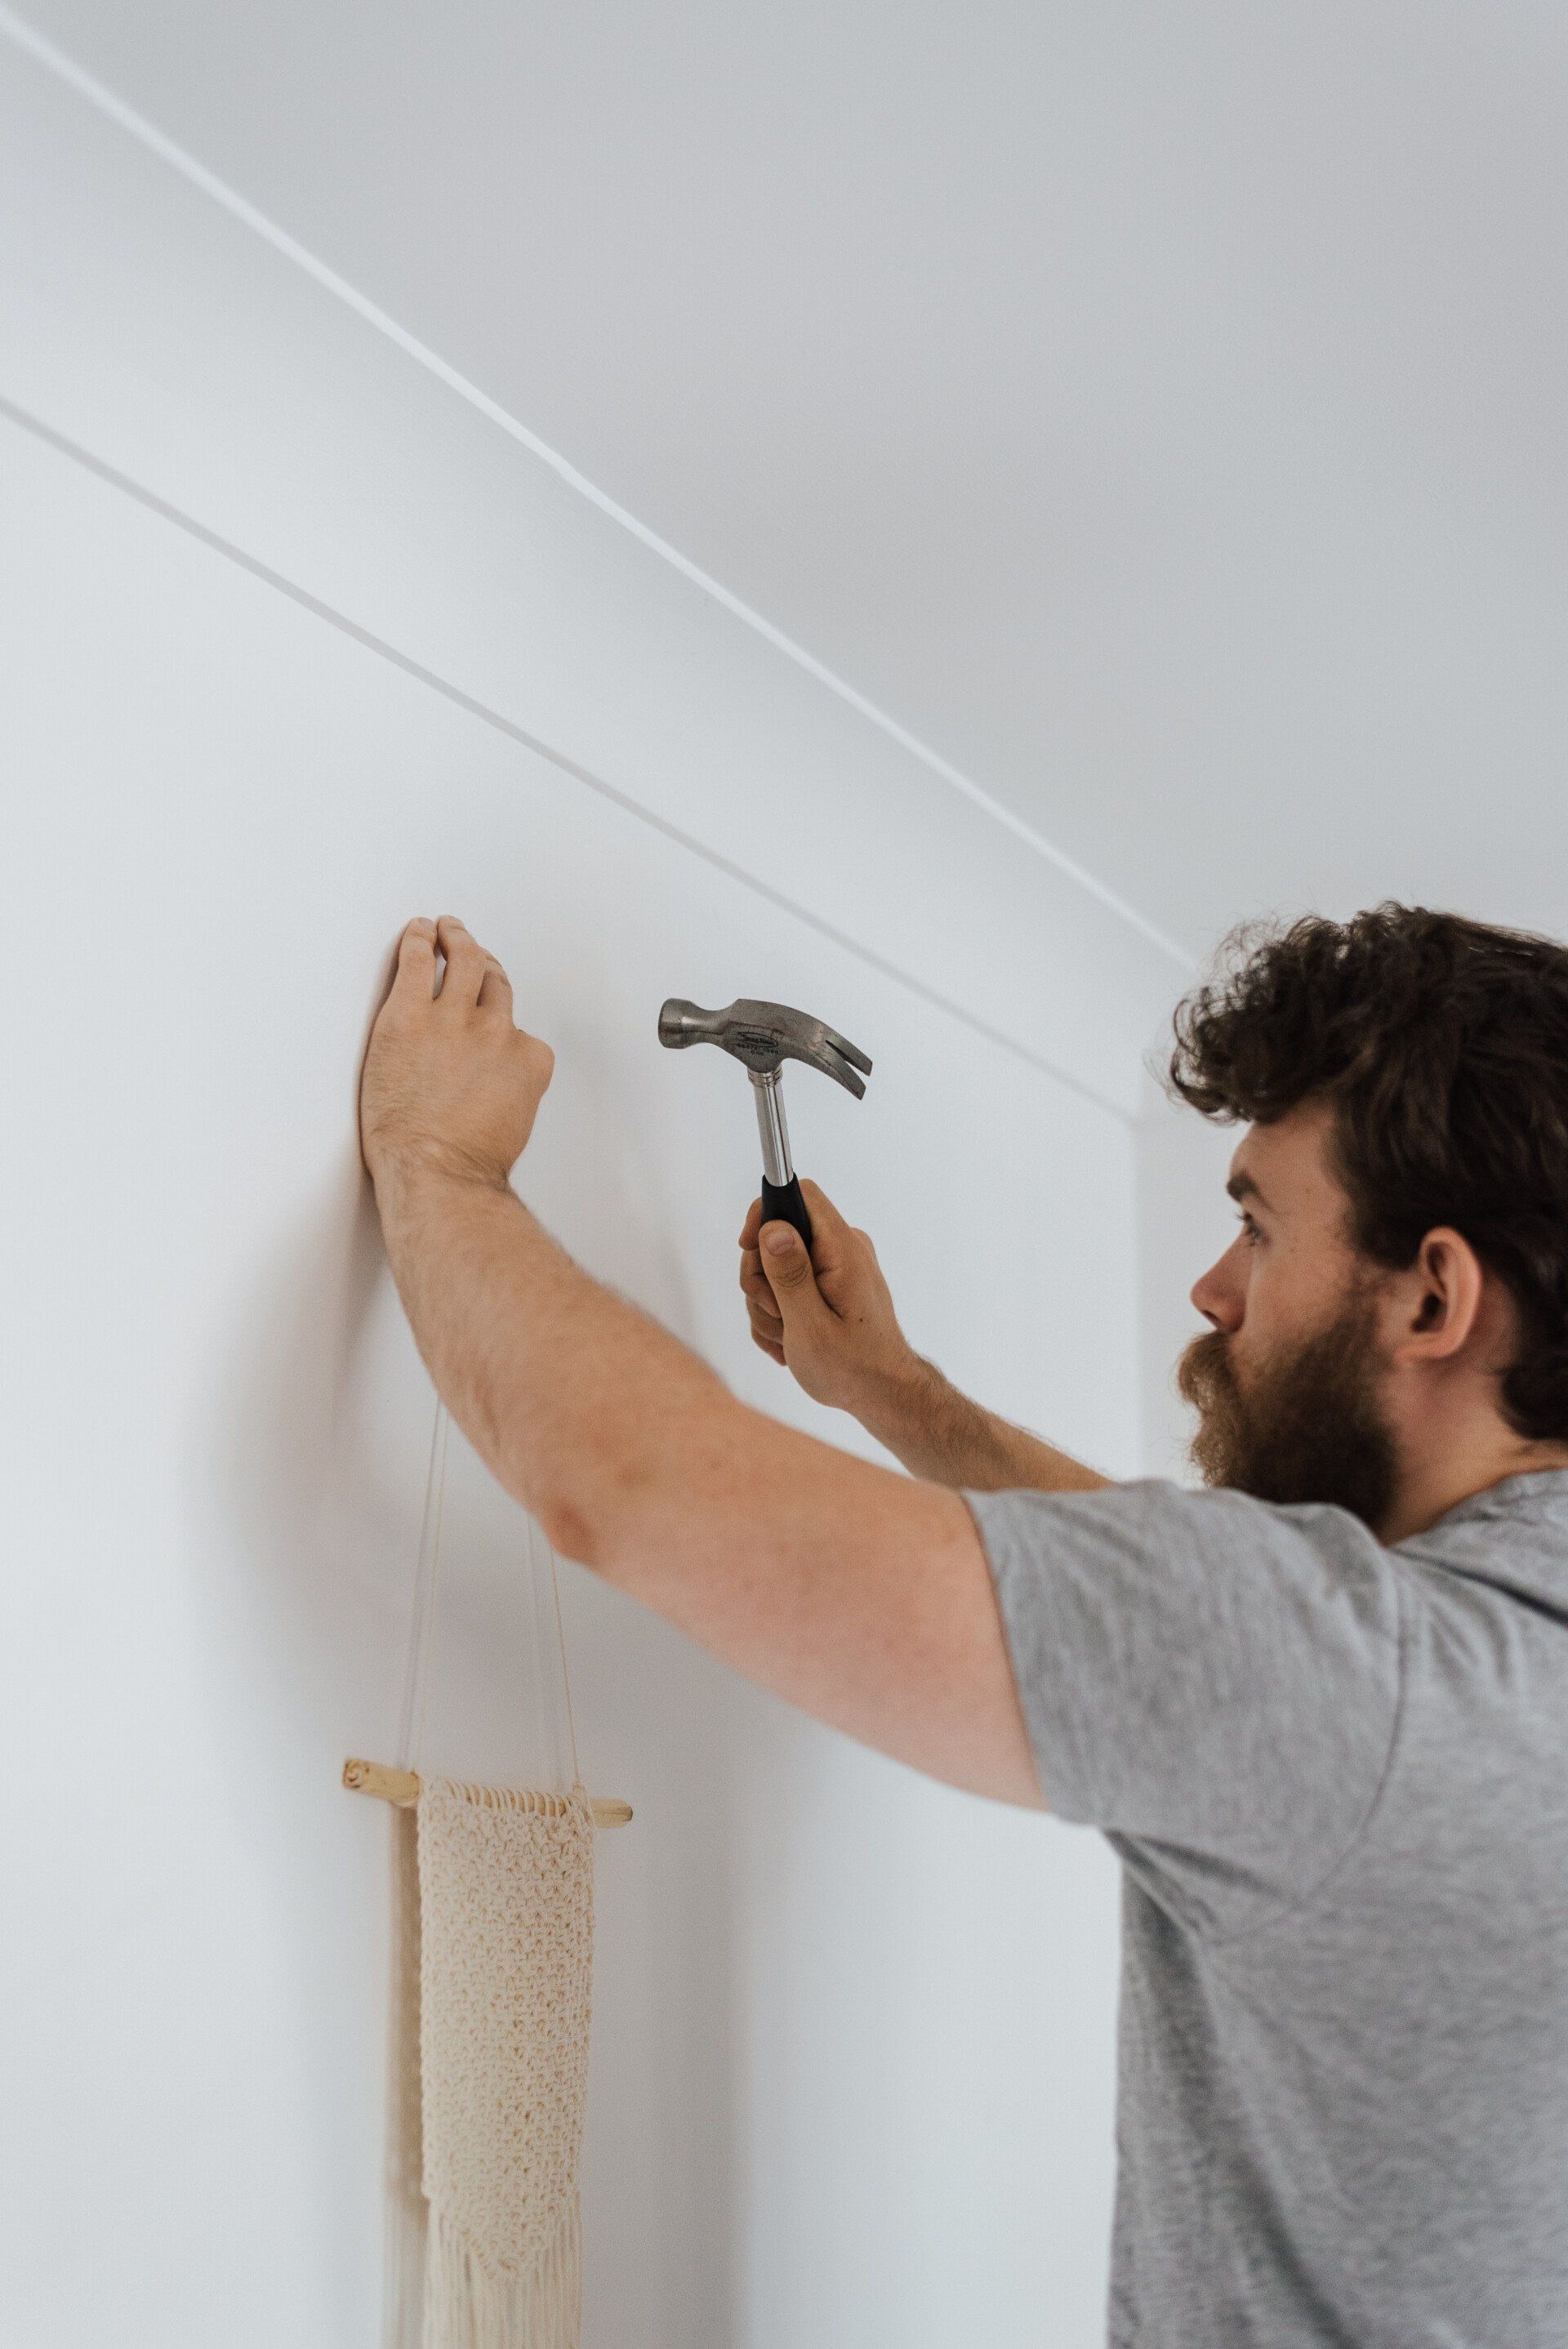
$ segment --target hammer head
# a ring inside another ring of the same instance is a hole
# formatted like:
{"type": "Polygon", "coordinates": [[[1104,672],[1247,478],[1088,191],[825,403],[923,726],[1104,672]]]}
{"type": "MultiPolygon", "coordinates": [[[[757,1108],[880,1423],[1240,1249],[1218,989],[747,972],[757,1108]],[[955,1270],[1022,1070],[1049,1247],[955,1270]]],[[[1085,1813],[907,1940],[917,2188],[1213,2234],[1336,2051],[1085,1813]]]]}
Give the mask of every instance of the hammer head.
{"type": "Polygon", "coordinates": [[[823,1022],[788,1006],[744,998],[721,1010],[707,1010],[685,999],[670,999],[662,1007],[657,1029],[662,1044],[678,1050],[700,1042],[715,1043],[752,1070],[762,1072],[777,1071],[785,1059],[798,1060],[830,1077],[859,1099],[865,1092],[863,1077],[872,1071],[872,1060],[823,1022]]]}

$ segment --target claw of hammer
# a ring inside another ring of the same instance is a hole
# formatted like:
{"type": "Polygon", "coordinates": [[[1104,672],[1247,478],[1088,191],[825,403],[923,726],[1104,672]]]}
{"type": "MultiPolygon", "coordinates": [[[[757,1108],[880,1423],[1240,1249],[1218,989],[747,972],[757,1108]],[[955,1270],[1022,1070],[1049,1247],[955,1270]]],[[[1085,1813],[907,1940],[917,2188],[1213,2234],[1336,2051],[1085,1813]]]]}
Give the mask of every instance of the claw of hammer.
{"type": "Polygon", "coordinates": [[[659,1015],[659,1040],[674,1050],[702,1042],[715,1043],[755,1071],[777,1071],[785,1058],[798,1059],[836,1080],[859,1098],[864,1095],[863,1075],[871,1073],[872,1061],[846,1039],[820,1020],[785,1005],[743,998],[722,1010],[707,1010],[686,999],[669,999],[659,1015]]]}

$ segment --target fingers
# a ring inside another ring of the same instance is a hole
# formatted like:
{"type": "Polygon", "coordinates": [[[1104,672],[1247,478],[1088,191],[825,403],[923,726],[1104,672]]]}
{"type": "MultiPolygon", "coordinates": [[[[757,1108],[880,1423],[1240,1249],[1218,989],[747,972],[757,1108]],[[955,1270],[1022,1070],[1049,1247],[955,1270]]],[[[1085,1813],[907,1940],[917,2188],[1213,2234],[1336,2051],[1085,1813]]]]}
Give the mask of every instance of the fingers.
{"type": "Polygon", "coordinates": [[[782,1356],[785,1344],[784,1324],[776,1317],[768,1316],[754,1308],[749,1314],[749,1325],[752,1337],[760,1346],[777,1348],[782,1356]]]}
{"type": "Polygon", "coordinates": [[[550,1083],[554,1057],[548,1044],[514,1026],[512,987],[499,958],[479,945],[458,917],[448,916],[435,922],[421,916],[407,925],[399,942],[391,999],[409,1004],[432,1001],[449,1011],[478,1009],[494,1016],[498,1025],[510,1031],[540,1095],[550,1083]],[[438,957],[445,957],[445,974],[438,997],[434,993],[438,957]]]}
{"type": "Polygon", "coordinates": [[[743,1243],[738,1273],[739,1286],[748,1299],[762,1303],[769,1310],[775,1310],[772,1292],[764,1271],[759,1242],[761,1226],[759,1202],[743,1231],[743,1243]]]}
{"type": "Polygon", "coordinates": [[[496,1013],[511,1026],[513,1017],[512,989],[505,969],[497,957],[480,945],[457,916],[442,916],[431,933],[447,962],[439,1000],[452,1009],[477,1008],[496,1013]]]}
{"type": "Polygon", "coordinates": [[[495,1011],[511,1023],[512,1019],[512,989],[505,970],[494,956],[486,953],[485,967],[478,999],[480,1009],[495,1011]]]}
{"type": "Polygon", "coordinates": [[[770,1338],[780,1339],[784,1324],[770,1293],[764,1285],[759,1295],[748,1294],[747,1301],[748,1312],[753,1327],[770,1338]]]}
{"type": "Polygon", "coordinates": [[[851,1234],[836,1209],[816,1184],[803,1184],[813,1223],[813,1238],[810,1250],[791,1226],[779,1220],[764,1225],[761,1200],[753,1201],[740,1234],[739,1285],[747,1299],[754,1336],[762,1346],[782,1343],[785,1327],[830,1309],[818,1284],[818,1278],[830,1278],[841,1271],[851,1234]]]}
{"type": "Polygon", "coordinates": [[[742,1257],[739,1281],[754,1327],[761,1327],[769,1335],[777,1336],[782,1331],[782,1323],[774,1296],[762,1269],[760,1256],[755,1248],[745,1252],[742,1257]]]}
{"type": "Polygon", "coordinates": [[[437,927],[434,922],[421,916],[407,923],[399,939],[392,994],[400,1000],[430,1000],[435,993],[437,927]]]}
{"type": "Polygon", "coordinates": [[[815,1182],[808,1177],[800,1179],[800,1187],[807,1203],[813,1229],[814,1242],[820,1238],[839,1239],[849,1236],[850,1228],[837,1207],[815,1182]]]}
{"type": "Polygon", "coordinates": [[[490,958],[457,917],[445,915],[437,925],[437,940],[447,963],[439,1000],[449,1009],[468,1009],[477,1005],[490,958]]]}
{"type": "Polygon", "coordinates": [[[808,1206],[812,1226],[811,1259],[818,1277],[830,1278],[843,1271],[852,1258],[855,1236],[836,1206],[817,1184],[806,1178],[800,1185],[808,1206]]]}
{"type": "Polygon", "coordinates": [[[779,1320],[772,1291],[764,1274],[759,1247],[762,1220],[762,1206],[759,1198],[753,1201],[746,1217],[739,1238],[741,1252],[738,1281],[750,1306],[759,1309],[773,1320],[779,1320]]]}
{"type": "MultiPolygon", "coordinates": [[[[743,1251],[740,1271],[740,1286],[746,1298],[751,1334],[757,1346],[782,1367],[787,1362],[784,1349],[784,1322],[764,1273],[758,1247],[751,1245],[743,1251]]],[[[758,1202],[746,1226],[755,1237],[760,1227],[760,1206],[758,1202]]]]}

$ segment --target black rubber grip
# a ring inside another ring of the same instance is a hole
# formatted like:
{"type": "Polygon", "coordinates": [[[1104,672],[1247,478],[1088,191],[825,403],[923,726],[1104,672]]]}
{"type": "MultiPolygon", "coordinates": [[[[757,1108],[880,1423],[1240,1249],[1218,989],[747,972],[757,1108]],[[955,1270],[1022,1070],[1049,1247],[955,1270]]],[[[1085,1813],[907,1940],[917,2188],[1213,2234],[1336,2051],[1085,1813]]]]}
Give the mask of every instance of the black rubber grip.
{"type": "Polygon", "coordinates": [[[812,1241],[812,1227],[798,1179],[792,1177],[788,1186],[774,1186],[764,1174],[761,1185],[762,1222],[782,1220],[792,1226],[810,1248],[812,1241]]]}

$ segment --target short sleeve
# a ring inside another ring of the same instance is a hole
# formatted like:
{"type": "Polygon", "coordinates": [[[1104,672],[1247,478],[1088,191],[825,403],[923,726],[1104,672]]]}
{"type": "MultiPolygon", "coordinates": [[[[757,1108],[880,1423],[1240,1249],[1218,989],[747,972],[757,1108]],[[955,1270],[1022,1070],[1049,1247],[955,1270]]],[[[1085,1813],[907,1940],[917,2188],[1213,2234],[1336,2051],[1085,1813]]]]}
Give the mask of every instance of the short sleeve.
{"type": "Polygon", "coordinates": [[[1400,1683],[1400,1584],[1394,1561],[1358,1518],[1332,1506],[1277,1507],[1233,1492],[1190,1492],[1162,1480],[1144,1480],[1089,1494],[966,1493],[990,1565],[1046,1802],[1057,1815],[1104,1828],[1147,1889],[1194,1928],[1238,1930],[1315,1892],[1357,1838],[1372,1808],[1392,1745],[1400,1683]]]}

